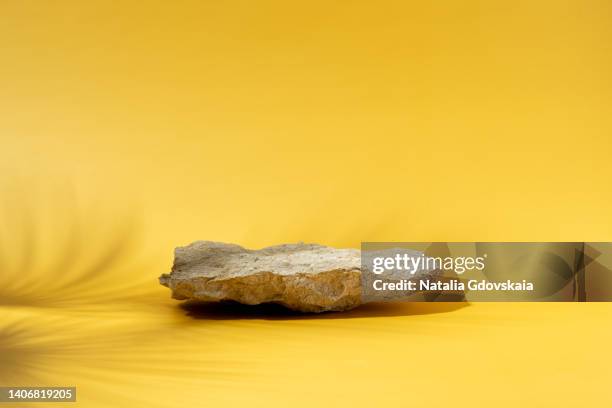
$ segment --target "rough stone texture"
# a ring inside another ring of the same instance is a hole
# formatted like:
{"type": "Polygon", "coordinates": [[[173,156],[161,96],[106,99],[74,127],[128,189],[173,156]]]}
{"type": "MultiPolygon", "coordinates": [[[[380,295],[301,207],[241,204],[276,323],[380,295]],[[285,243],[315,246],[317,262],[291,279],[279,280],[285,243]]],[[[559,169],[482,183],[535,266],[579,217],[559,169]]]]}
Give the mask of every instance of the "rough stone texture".
{"type": "Polygon", "coordinates": [[[175,250],[175,259],[171,273],[162,275],[159,280],[161,284],[171,289],[173,298],[181,300],[185,299],[211,302],[229,300],[251,305],[263,303],[277,303],[294,310],[305,312],[337,311],[351,309],[361,304],[360,259],[360,251],[355,249],[336,249],[315,244],[288,244],[269,247],[259,250],[249,250],[237,245],[206,241],[199,241],[175,250]]]}

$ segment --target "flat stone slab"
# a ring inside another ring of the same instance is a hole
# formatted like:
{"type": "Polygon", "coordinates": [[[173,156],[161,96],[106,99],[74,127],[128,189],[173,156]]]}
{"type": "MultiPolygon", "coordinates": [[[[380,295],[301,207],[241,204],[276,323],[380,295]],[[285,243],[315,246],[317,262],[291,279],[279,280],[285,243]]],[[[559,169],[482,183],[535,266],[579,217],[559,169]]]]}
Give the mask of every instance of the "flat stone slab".
{"type": "MultiPolygon", "coordinates": [[[[176,248],[174,263],[170,274],[162,274],[159,283],[170,288],[174,299],[208,302],[233,301],[249,305],[276,303],[297,311],[307,312],[339,311],[353,309],[363,303],[378,301],[409,301],[414,292],[390,290],[375,290],[374,280],[396,284],[410,280],[428,279],[437,275],[440,271],[420,269],[415,273],[407,275],[405,271],[389,270],[383,275],[377,275],[368,270],[362,270],[361,250],[354,249],[338,249],[316,244],[284,244],[256,250],[249,250],[237,245],[210,241],[197,241],[187,246],[176,248]]],[[[397,255],[397,249],[380,250],[364,253],[365,259],[378,256],[387,257],[397,255]]],[[[412,256],[421,256],[420,251],[402,250],[412,256]]]]}

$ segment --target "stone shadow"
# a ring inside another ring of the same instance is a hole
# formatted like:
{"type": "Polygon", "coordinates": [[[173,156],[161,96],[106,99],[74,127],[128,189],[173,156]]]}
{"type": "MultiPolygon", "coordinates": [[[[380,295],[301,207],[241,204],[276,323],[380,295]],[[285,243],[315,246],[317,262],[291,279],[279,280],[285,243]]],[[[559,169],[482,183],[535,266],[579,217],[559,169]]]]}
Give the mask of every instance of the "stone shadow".
{"type": "Polygon", "coordinates": [[[340,312],[306,313],[295,312],[277,304],[245,305],[233,302],[212,303],[186,302],[178,306],[184,311],[185,315],[198,320],[290,320],[319,319],[340,319],[423,315],[445,313],[452,312],[469,306],[469,302],[405,302],[367,303],[352,310],[340,312]]]}

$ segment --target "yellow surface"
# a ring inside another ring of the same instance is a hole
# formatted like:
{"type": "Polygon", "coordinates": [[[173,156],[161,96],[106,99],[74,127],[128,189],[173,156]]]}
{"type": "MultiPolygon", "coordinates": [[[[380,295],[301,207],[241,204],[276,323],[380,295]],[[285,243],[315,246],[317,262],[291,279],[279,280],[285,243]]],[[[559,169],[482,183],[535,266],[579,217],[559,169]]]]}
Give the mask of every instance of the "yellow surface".
{"type": "Polygon", "coordinates": [[[612,65],[612,3],[603,1],[445,1],[312,2],[250,1],[102,2],[104,1],[0,1],[0,256],[0,383],[27,385],[77,385],[80,406],[171,406],[173,401],[192,406],[307,406],[380,405],[481,406],[610,406],[610,304],[504,304],[376,306],[348,314],[301,318],[208,311],[187,317],[155,279],[170,268],[173,247],[199,239],[230,241],[253,247],[298,240],[357,247],[362,240],[452,241],[536,240],[611,241],[612,65]]]}

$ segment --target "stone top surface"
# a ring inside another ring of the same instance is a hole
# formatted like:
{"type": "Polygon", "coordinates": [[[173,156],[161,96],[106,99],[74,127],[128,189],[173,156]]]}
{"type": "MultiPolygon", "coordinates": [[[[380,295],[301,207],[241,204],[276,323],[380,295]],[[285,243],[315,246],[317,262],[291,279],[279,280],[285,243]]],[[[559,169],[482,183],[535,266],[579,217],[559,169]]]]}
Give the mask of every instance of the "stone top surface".
{"type": "Polygon", "coordinates": [[[249,275],[261,272],[273,272],[280,275],[312,274],[339,269],[360,269],[360,251],[356,249],[337,249],[321,245],[300,243],[271,246],[258,250],[249,250],[235,244],[230,244],[208,241],[197,241],[185,247],[178,247],[175,251],[175,259],[172,273],[177,277],[186,277],[195,275],[216,278],[249,275]]]}

